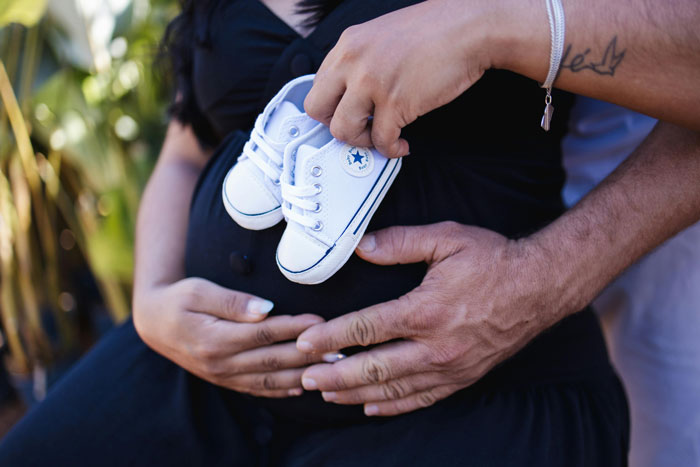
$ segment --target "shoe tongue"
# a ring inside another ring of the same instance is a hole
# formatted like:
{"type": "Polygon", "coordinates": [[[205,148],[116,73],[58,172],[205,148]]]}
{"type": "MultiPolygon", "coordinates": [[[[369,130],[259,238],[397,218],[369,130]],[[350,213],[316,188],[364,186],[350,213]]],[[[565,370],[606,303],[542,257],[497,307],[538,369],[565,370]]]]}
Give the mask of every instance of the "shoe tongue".
{"type": "Polygon", "coordinates": [[[265,133],[275,140],[278,141],[287,141],[291,138],[289,134],[289,129],[293,121],[297,120],[304,115],[293,103],[286,101],[282,101],[272,113],[265,127],[265,133]]]}
{"type": "Polygon", "coordinates": [[[311,136],[306,139],[297,149],[296,160],[296,166],[299,167],[303,166],[307,159],[314,155],[319,149],[331,141],[333,137],[327,127],[321,128],[311,136]]]}
{"type": "Polygon", "coordinates": [[[313,156],[319,149],[315,147],[310,145],[302,144],[297,150],[297,158],[296,163],[297,167],[302,166],[308,158],[313,156]]]}

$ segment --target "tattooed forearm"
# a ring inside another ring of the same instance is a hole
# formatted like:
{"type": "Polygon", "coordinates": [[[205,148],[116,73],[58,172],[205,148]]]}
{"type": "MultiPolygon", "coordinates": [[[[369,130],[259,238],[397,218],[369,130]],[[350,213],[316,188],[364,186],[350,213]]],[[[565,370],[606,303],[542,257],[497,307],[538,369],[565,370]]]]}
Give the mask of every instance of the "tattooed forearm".
{"type": "Polygon", "coordinates": [[[561,69],[568,69],[575,73],[587,69],[589,69],[600,75],[605,75],[614,76],[616,69],[624,58],[626,49],[617,52],[617,36],[614,36],[607,46],[600,61],[595,61],[590,55],[592,49],[589,48],[580,53],[572,54],[573,45],[569,44],[566,49],[562,58],[561,69]]]}

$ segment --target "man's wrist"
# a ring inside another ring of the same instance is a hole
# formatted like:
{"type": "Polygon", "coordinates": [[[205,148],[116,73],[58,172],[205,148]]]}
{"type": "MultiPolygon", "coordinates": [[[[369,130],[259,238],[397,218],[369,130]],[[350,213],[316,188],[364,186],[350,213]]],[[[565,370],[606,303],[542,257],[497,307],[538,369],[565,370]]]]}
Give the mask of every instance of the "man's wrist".
{"type": "Polygon", "coordinates": [[[509,70],[532,78],[543,83],[548,71],[551,45],[550,36],[550,29],[547,15],[545,0],[503,0],[492,2],[487,1],[491,8],[487,10],[488,31],[484,45],[487,50],[490,64],[492,68],[509,70]]]}
{"type": "Polygon", "coordinates": [[[517,281],[523,291],[522,295],[536,308],[536,318],[542,323],[544,327],[548,327],[569,315],[585,307],[589,299],[586,293],[579,288],[584,285],[577,280],[575,270],[576,266],[566,254],[564,249],[556,247],[554,243],[550,243],[549,232],[540,232],[515,242],[517,251],[515,266],[517,281]]]}

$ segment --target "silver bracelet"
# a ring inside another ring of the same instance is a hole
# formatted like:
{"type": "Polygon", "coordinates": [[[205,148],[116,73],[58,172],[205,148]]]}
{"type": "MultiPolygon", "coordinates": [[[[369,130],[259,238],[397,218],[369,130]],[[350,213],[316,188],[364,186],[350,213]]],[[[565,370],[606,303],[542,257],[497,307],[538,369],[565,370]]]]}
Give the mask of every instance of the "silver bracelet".
{"type": "Polygon", "coordinates": [[[558,74],[563,52],[565,40],[565,17],[561,0],[545,0],[549,20],[551,36],[551,46],[549,71],[545,81],[541,87],[546,89],[545,108],[541,122],[541,126],[545,131],[549,131],[554,109],[552,102],[551,92],[552,86],[558,74]]]}

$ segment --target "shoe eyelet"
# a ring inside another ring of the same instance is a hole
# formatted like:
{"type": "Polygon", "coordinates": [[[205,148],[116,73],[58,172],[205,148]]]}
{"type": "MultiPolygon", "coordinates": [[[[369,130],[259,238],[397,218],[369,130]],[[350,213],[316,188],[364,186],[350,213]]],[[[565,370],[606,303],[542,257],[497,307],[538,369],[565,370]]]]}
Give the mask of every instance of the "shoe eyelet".
{"type": "Polygon", "coordinates": [[[299,136],[300,132],[299,128],[295,127],[297,126],[292,126],[289,130],[289,135],[293,138],[295,138],[299,136]]]}
{"type": "Polygon", "coordinates": [[[316,177],[320,177],[322,173],[322,171],[321,167],[317,166],[314,166],[311,171],[312,176],[316,177]]]}
{"type": "Polygon", "coordinates": [[[316,189],[317,193],[318,194],[322,192],[322,188],[320,184],[314,184],[314,188],[316,189]]]}
{"type": "Polygon", "coordinates": [[[311,212],[315,213],[319,213],[321,210],[321,204],[317,202],[316,205],[315,209],[311,212]]]}
{"type": "Polygon", "coordinates": [[[281,182],[280,183],[280,179],[275,179],[277,180],[273,180],[273,183],[277,186],[279,186],[281,182]]]}
{"type": "Polygon", "coordinates": [[[319,231],[323,229],[323,225],[321,221],[316,221],[316,223],[312,228],[312,230],[317,231],[319,231]]]}

